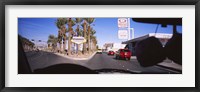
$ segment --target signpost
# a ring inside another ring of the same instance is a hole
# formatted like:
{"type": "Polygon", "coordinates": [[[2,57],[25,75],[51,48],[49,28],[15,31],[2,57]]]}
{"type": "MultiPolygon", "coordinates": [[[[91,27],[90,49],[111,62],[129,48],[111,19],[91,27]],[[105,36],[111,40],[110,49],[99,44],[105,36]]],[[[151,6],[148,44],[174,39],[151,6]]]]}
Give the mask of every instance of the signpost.
{"type": "Polygon", "coordinates": [[[118,26],[120,29],[124,29],[123,30],[119,30],[118,33],[118,38],[121,39],[125,39],[130,40],[131,38],[131,36],[133,40],[134,36],[134,32],[133,28],[130,28],[130,18],[118,18],[118,26]],[[131,29],[132,30],[132,37],[131,35],[131,29]],[[125,32],[122,32],[123,31],[125,32]]]}
{"type": "Polygon", "coordinates": [[[128,27],[128,22],[127,18],[119,18],[118,21],[118,27],[120,28],[124,28],[128,27]]]}
{"type": "Polygon", "coordinates": [[[86,39],[83,37],[73,37],[71,40],[72,42],[77,44],[81,44],[86,42],[86,39]]]}
{"type": "Polygon", "coordinates": [[[126,30],[119,30],[118,33],[118,38],[121,39],[128,39],[128,31],[126,30]]]}

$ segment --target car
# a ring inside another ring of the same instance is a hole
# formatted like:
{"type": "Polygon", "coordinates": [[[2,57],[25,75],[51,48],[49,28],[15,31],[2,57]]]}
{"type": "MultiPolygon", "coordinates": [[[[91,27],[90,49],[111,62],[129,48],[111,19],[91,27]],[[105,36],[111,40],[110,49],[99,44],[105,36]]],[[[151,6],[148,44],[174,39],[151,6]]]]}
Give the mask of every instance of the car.
{"type": "Polygon", "coordinates": [[[114,55],[116,53],[114,51],[110,51],[109,50],[108,55],[114,55]]]}
{"type": "Polygon", "coordinates": [[[97,54],[102,54],[102,49],[98,49],[97,52],[97,54]]]}
{"type": "Polygon", "coordinates": [[[116,59],[123,59],[130,60],[131,56],[131,51],[128,49],[119,49],[116,54],[116,59]]]}

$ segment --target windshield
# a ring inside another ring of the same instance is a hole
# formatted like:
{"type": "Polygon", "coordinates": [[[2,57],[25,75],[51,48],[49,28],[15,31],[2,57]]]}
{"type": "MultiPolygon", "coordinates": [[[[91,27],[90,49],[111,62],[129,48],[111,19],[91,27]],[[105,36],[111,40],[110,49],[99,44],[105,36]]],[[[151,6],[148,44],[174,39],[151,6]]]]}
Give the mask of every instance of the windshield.
{"type": "Polygon", "coordinates": [[[25,57],[32,72],[42,73],[43,68],[46,71],[51,71],[52,68],[57,70],[56,74],[61,72],[59,71],[68,71],[67,68],[71,72],[75,71],[79,71],[80,74],[85,73],[83,69],[87,69],[99,74],[122,74],[126,73],[131,74],[172,74],[182,74],[182,18],[85,18],[67,17],[61,18],[18,18],[18,38],[19,44],[17,45],[22,45],[23,49],[21,51],[25,53],[25,57]],[[123,54],[118,52],[131,52],[123,54]],[[64,64],[70,64],[70,66],[64,66],[64,64]],[[84,67],[79,70],[79,66],[84,67]],[[76,65],[75,68],[71,66],[76,65]],[[57,66],[53,67],[50,66],[57,66]]]}

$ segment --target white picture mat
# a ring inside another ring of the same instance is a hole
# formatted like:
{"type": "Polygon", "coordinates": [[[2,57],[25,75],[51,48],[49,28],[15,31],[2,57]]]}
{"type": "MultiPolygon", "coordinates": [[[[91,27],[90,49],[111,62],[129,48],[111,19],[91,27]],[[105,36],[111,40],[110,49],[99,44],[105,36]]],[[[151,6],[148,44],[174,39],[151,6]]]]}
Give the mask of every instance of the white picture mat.
{"type": "Polygon", "coordinates": [[[82,6],[84,5],[65,5],[61,6],[39,5],[38,6],[32,5],[6,5],[5,9],[5,50],[5,68],[6,66],[5,73],[5,86],[8,87],[195,87],[195,5],[161,5],[155,6],[151,5],[147,6],[137,5],[130,5],[126,6],[118,5],[103,6],[99,5],[98,6],[94,5],[82,6]],[[183,56],[182,74],[129,74],[128,75],[112,74],[107,75],[103,74],[102,75],[98,74],[94,75],[88,74],[42,74],[18,74],[18,53],[17,46],[18,38],[17,40],[18,30],[18,17],[40,17],[38,18],[45,17],[98,17],[136,17],[143,18],[147,17],[147,18],[151,17],[160,18],[168,18],[179,17],[183,18],[182,24],[183,42],[182,41],[183,46],[182,50],[183,56]]]}

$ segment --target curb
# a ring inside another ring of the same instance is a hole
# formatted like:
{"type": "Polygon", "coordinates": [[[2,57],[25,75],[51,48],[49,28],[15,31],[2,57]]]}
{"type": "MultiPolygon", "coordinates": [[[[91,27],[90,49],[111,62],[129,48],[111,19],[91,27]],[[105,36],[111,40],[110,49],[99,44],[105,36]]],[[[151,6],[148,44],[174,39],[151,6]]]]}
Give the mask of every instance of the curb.
{"type": "Polygon", "coordinates": [[[92,58],[97,52],[94,52],[90,57],[86,58],[72,58],[68,56],[62,54],[56,53],[54,54],[67,58],[67,59],[76,60],[88,60],[92,58]]]}

